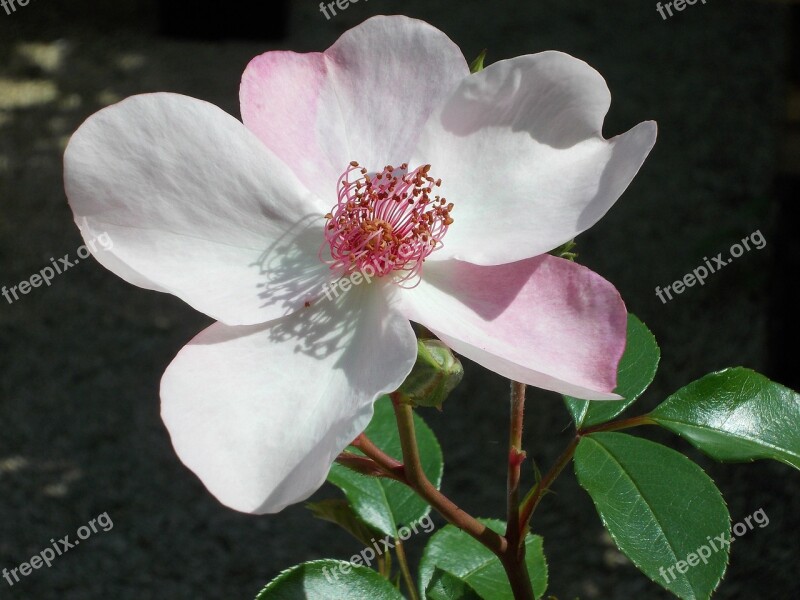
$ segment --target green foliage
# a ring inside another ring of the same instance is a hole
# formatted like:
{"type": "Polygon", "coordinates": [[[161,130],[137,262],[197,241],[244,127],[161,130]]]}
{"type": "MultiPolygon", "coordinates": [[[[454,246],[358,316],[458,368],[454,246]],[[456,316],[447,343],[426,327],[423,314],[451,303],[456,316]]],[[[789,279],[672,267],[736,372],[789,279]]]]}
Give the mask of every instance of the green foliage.
{"type": "MultiPolygon", "coordinates": [[[[409,488],[396,481],[365,476],[334,463],[327,479],[342,490],[356,515],[363,523],[385,535],[398,538],[398,527],[414,525],[429,514],[430,506],[409,488]]],[[[384,397],[376,402],[374,416],[365,432],[369,438],[387,454],[400,459],[402,454],[393,408],[389,397],[384,397]]],[[[433,432],[419,416],[415,415],[415,426],[423,469],[431,482],[438,488],[441,483],[444,462],[439,444],[433,432]]],[[[359,451],[351,449],[354,453],[359,451]]]]}
{"type": "MultiPolygon", "coordinates": [[[[619,364],[617,393],[625,398],[619,401],[589,401],[564,397],[580,436],[574,456],[575,470],[580,485],[590,494],[605,527],[620,550],[647,576],[682,600],[708,600],[725,573],[730,549],[730,517],[722,496],[710,478],[685,456],[657,443],[624,434],[599,431],[587,435],[586,430],[610,422],[635,402],[653,381],[661,355],[654,336],[636,316],[628,314],[626,350],[619,364]]],[[[736,368],[710,374],[674,393],[642,421],[657,424],[687,439],[700,450],[719,461],[779,460],[800,470],[800,395],[746,368],[736,368]]],[[[420,563],[418,584],[421,600],[514,600],[503,566],[494,554],[460,529],[448,525],[431,536],[420,563]]],[[[329,500],[307,505],[318,517],[338,524],[368,547],[372,539],[386,535],[397,538],[400,526],[414,526],[427,516],[431,508],[408,488],[392,480],[365,476],[335,464],[328,479],[344,491],[347,500],[329,500]]],[[[346,574],[334,569],[345,562],[318,561],[291,568],[266,587],[258,599],[268,598],[401,598],[396,586],[364,567],[354,567],[346,574]]],[[[371,440],[390,456],[401,459],[400,443],[391,400],[384,397],[376,403],[375,415],[366,432],[371,440]]],[[[441,482],[444,461],[436,437],[418,415],[414,415],[418,443],[425,473],[438,488],[441,482]]],[[[548,571],[541,536],[526,536],[526,560],[536,599],[546,592],[548,571]]],[[[500,534],[506,526],[498,520],[481,521],[500,534]]]]}
{"type": "Polygon", "coordinates": [[[359,541],[366,546],[371,546],[373,542],[371,540],[381,535],[378,531],[371,528],[362,522],[357,516],[348,502],[343,499],[328,499],[313,503],[307,503],[306,506],[312,512],[315,517],[338,525],[344,529],[359,541]]]}
{"type": "MultiPolygon", "coordinates": [[[[421,592],[428,589],[436,571],[441,570],[466,583],[484,600],[513,600],[513,595],[503,567],[499,560],[493,553],[467,534],[449,524],[432,536],[424,551],[419,570],[419,587],[421,592]]],[[[526,562],[536,598],[541,598],[547,587],[547,566],[543,550],[543,541],[540,536],[528,535],[526,539],[526,562]]],[[[498,533],[504,533],[505,523],[497,520],[480,519],[482,523],[498,533]]]]}
{"type": "Polygon", "coordinates": [[[481,597],[464,581],[459,579],[443,570],[436,568],[425,593],[428,600],[481,600],[481,597]]]}
{"type": "Polygon", "coordinates": [[[590,495],[606,528],[618,547],[644,573],[656,582],[684,600],[707,600],[725,573],[729,551],[727,545],[717,542],[719,549],[699,560],[697,555],[701,547],[710,548],[710,541],[721,535],[730,540],[730,516],[720,493],[710,478],[695,464],[680,453],[650,441],[619,433],[597,433],[582,438],[575,453],[575,470],[580,484],[590,495]]]}
{"type": "Polygon", "coordinates": [[[800,469],[800,394],[771,381],[762,375],[745,368],[734,368],[707,375],[676,392],[653,411],[649,416],[660,425],[684,437],[703,452],[720,461],[751,461],[759,459],[774,459],[800,469]]]}
{"type": "Polygon", "coordinates": [[[334,560],[320,560],[301,564],[284,571],[257,595],[256,600],[332,600],[342,598],[361,598],[373,600],[404,600],[399,591],[389,582],[371,569],[361,566],[354,566],[346,562],[334,560]]]}

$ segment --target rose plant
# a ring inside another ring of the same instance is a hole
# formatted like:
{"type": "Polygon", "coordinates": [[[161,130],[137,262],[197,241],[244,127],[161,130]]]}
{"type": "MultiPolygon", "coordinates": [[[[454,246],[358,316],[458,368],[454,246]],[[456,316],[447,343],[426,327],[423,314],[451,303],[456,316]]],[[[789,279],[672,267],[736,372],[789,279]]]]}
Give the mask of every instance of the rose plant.
{"type": "Polygon", "coordinates": [[[367,565],[318,560],[287,570],[266,586],[258,598],[540,598],[548,585],[542,538],[531,533],[531,516],[556,478],[571,463],[617,546],[647,575],[682,599],[709,598],[727,565],[727,548],[667,582],[658,574],[711,536],[730,531],[730,516],[713,482],[689,459],[663,446],[618,431],[637,426],[660,424],[719,460],[777,459],[798,468],[800,397],[744,368],[716,372],[678,391],[648,415],[617,419],[646,390],[656,372],[660,352],[650,331],[627,310],[614,285],[574,261],[572,240],[599,220],[624,192],[656,142],[656,125],[648,120],[609,140],[601,132],[611,96],[603,78],[586,63],[560,52],[544,52],[483,65],[483,55],[470,66],[450,38],[424,22],[396,16],[373,18],[346,33],[324,53],[268,52],[253,59],[241,79],[241,122],[208,102],[160,92],[132,97],[91,116],[72,137],[65,154],[65,189],[78,226],[86,240],[107,232],[114,248],[94,255],[103,265],[133,285],[173,294],[217,321],[187,344],[168,367],[161,382],[162,415],[178,456],[225,506],[253,514],[275,513],[306,499],[327,480],[342,489],[345,498],[309,504],[316,516],[335,522],[372,548],[379,538],[392,539],[391,551],[375,556],[377,571],[367,565]],[[414,412],[417,407],[440,407],[462,376],[457,353],[511,380],[506,521],[473,518],[439,491],[444,461],[433,433],[414,412]],[[556,464],[523,494],[525,386],[559,392],[575,422],[575,437],[556,464]],[[405,554],[402,532],[428,518],[431,507],[451,524],[431,536],[415,579],[405,554]]]}

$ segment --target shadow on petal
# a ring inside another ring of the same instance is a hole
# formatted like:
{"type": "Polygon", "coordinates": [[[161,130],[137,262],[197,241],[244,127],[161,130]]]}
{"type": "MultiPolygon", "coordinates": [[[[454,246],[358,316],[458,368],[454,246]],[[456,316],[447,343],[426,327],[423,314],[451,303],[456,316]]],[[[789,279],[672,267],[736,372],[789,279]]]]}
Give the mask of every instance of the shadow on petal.
{"type": "Polygon", "coordinates": [[[608,93],[602,78],[582,62],[558,53],[544,53],[495,63],[479,73],[467,77],[447,102],[441,114],[442,129],[460,137],[470,136],[482,129],[495,128],[528,133],[535,142],[557,149],[569,148],[589,138],[599,135],[598,125],[607,109],[593,95],[581,101],[579,93],[583,87],[594,86],[591,92],[605,101],[608,93]]]}
{"type": "Polygon", "coordinates": [[[439,290],[458,300],[471,309],[484,320],[491,321],[501,315],[514,301],[536,271],[545,261],[541,256],[521,261],[493,266],[481,266],[453,259],[428,263],[425,268],[424,279],[439,290]],[[482,281],[480,289],[473,285],[475,281],[482,281]]]}
{"type": "Polygon", "coordinates": [[[289,315],[307,305],[316,303],[324,292],[326,285],[336,277],[325,263],[318,259],[318,252],[320,245],[324,240],[322,233],[324,221],[321,215],[306,215],[289,228],[285,233],[260,255],[258,259],[252,266],[258,268],[263,279],[258,294],[264,306],[279,305],[285,310],[284,314],[289,315]]]}

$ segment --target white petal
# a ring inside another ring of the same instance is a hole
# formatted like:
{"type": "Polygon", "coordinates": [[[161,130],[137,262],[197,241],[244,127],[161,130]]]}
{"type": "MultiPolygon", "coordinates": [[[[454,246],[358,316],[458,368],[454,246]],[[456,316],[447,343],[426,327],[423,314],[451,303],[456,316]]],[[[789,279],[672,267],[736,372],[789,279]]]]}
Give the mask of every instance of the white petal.
{"type": "Polygon", "coordinates": [[[399,387],[416,360],[416,340],[408,320],[391,309],[371,285],[349,291],[345,302],[325,302],[265,326],[233,327],[215,324],[198,336],[178,354],[161,381],[162,414],[179,457],[223,504],[246,513],[273,513],[308,497],[323,483],[334,459],[370,423],[374,399],[399,387]]]}
{"type": "Polygon", "coordinates": [[[73,136],[65,153],[65,187],[76,221],[87,243],[95,239],[92,251],[97,260],[129,282],[142,287],[173,293],[203,313],[232,325],[260,323],[284,315],[301,306],[328,271],[316,256],[323,239],[323,208],[288,169],[237,120],[209,103],[173,94],[151,94],[129,98],[90,117],[73,136]],[[95,240],[105,233],[111,241],[109,249],[95,240]]]}
{"type": "Polygon", "coordinates": [[[540,255],[575,237],[599,220],[626,189],[655,142],[656,123],[643,122],[625,134],[606,141],[602,136],[602,122],[610,103],[610,94],[603,78],[587,64],[560,52],[546,52],[494,63],[481,72],[465,78],[454,94],[429,121],[411,161],[413,165],[431,163],[431,175],[444,181],[440,193],[456,206],[451,214],[455,221],[444,238],[444,248],[430,256],[432,261],[454,258],[485,265],[505,263],[540,255]]]}
{"type": "Polygon", "coordinates": [[[618,364],[626,343],[626,309],[618,292],[609,282],[581,265],[547,255],[522,261],[495,266],[478,266],[456,260],[427,263],[420,284],[400,295],[402,310],[407,317],[427,327],[457,352],[493,371],[516,381],[580,398],[600,400],[620,398],[612,392],[616,385],[618,364]]]}
{"type": "Polygon", "coordinates": [[[423,126],[433,112],[469,72],[468,66],[458,47],[443,33],[425,22],[401,16],[377,16],[346,32],[324,53],[267,52],[251,61],[243,76],[240,95],[243,120],[267,146],[293,168],[304,183],[331,206],[335,203],[337,179],[354,159],[371,171],[381,171],[385,165],[398,165],[408,160],[423,126]]]}

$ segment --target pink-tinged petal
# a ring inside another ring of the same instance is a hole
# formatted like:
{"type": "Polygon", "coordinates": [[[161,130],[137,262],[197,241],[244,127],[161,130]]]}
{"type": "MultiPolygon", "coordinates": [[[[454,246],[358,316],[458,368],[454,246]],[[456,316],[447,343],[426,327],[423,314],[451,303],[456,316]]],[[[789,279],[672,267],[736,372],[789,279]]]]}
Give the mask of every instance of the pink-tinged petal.
{"type": "Polygon", "coordinates": [[[610,95],[604,79],[586,63],[562,53],[548,52],[497,62],[466,79],[427,124],[411,164],[433,164],[432,175],[443,180],[440,193],[456,205],[444,248],[431,257],[432,261],[453,258],[486,265],[511,262],[542,254],[575,237],[598,221],[618,199],[638,171],[656,140],[656,123],[643,122],[624,134],[606,141],[602,135],[602,123],[610,104],[610,95]]]}
{"type": "Polygon", "coordinates": [[[479,266],[454,260],[427,263],[419,286],[402,292],[400,299],[403,312],[410,319],[427,327],[457,352],[491,370],[516,381],[580,398],[599,400],[620,399],[612,391],[616,388],[617,367],[626,343],[626,309],[618,292],[611,284],[587,268],[560,258],[544,255],[532,259],[496,266],[479,266]]]}
{"type": "Polygon", "coordinates": [[[122,278],[138,286],[174,294],[202,312],[231,325],[254,324],[277,318],[301,307],[328,274],[317,258],[323,223],[322,215],[327,211],[287,168],[239,121],[209,103],[174,94],[151,94],[129,98],[90,117],[72,137],[65,154],[65,189],[78,226],[97,260],[122,278]],[[95,240],[106,233],[112,242],[109,249],[95,240]]]}
{"type": "Polygon", "coordinates": [[[264,326],[230,327],[220,324],[212,325],[181,350],[164,375],[161,388],[162,414],[178,456],[223,504],[240,511],[260,514],[277,512],[290,504],[304,500],[323,484],[334,458],[370,423],[374,399],[399,387],[416,360],[416,340],[410,324],[401,314],[389,309],[381,294],[367,286],[349,291],[344,303],[327,302],[264,326]]]}
{"type": "Polygon", "coordinates": [[[291,166],[304,184],[332,206],[336,199],[336,182],[350,161],[355,160],[373,171],[407,162],[423,126],[438,105],[442,103],[469,72],[468,66],[458,47],[443,33],[425,22],[400,16],[378,16],[348,31],[325,53],[299,54],[288,52],[268,52],[252,60],[243,75],[240,95],[243,121],[274,153],[291,166]]]}

